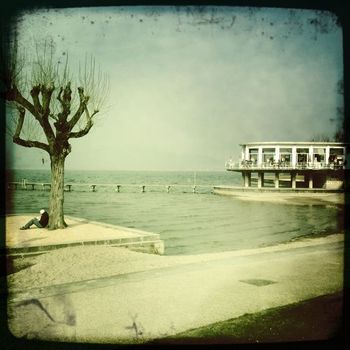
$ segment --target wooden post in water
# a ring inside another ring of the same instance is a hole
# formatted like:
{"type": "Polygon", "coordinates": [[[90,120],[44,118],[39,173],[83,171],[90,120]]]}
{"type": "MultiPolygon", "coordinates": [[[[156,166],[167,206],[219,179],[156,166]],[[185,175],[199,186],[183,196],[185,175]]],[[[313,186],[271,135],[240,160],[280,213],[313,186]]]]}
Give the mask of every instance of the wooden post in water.
{"type": "Polygon", "coordinates": [[[169,193],[170,189],[171,186],[169,185],[166,186],[167,190],[167,193],[169,193]]]}
{"type": "Polygon", "coordinates": [[[50,191],[51,185],[50,183],[42,183],[42,189],[45,190],[46,190],[46,188],[47,186],[50,191]]]}
{"type": "Polygon", "coordinates": [[[194,172],[194,178],[193,189],[193,193],[196,193],[196,172],[194,172]]]}
{"type": "Polygon", "coordinates": [[[117,185],[117,186],[116,190],[119,194],[120,190],[121,185],[117,185]]]}
{"type": "Polygon", "coordinates": [[[141,188],[141,192],[144,193],[145,191],[145,185],[142,185],[141,188]]]}

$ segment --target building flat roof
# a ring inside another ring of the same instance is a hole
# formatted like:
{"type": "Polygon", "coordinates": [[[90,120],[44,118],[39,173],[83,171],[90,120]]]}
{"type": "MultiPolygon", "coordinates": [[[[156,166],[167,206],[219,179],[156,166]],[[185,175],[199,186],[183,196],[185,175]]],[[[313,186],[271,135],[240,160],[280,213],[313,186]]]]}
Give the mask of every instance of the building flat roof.
{"type": "Polygon", "coordinates": [[[345,146],[349,145],[349,143],[339,142],[325,142],[307,141],[301,142],[303,141],[298,141],[294,142],[290,141],[268,141],[266,142],[255,142],[241,143],[240,146],[257,146],[278,145],[301,145],[322,146],[345,146]]]}

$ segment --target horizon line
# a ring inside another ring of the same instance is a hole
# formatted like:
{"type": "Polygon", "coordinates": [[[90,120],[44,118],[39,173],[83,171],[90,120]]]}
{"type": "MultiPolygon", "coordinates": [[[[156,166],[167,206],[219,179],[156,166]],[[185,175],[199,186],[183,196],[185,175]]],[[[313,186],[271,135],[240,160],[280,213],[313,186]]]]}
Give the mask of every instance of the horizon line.
{"type": "MultiPolygon", "coordinates": [[[[221,171],[225,172],[226,170],[224,167],[222,170],[216,169],[203,169],[199,170],[191,169],[65,169],[65,171],[121,171],[130,172],[135,171],[140,172],[144,171],[145,172],[182,172],[180,171],[187,172],[214,172],[221,171]]],[[[6,168],[5,171],[19,171],[17,170],[24,171],[28,170],[31,171],[51,171],[50,168],[6,168]]]]}

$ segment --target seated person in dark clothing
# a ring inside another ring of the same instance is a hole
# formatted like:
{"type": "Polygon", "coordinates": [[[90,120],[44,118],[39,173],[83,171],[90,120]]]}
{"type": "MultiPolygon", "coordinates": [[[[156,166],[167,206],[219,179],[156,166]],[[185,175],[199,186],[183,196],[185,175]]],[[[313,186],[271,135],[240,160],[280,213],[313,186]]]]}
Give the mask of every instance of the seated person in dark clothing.
{"type": "Polygon", "coordinates": [[[48,213],[43,209],[41,209],[40,212],[41,215],[40,219],[36,218],[31,219],[26,225],[20,228],[21,230],[25,230],[30,228],[33,224],[39,228],[43,228],[47,226],[48,225],[49,217],[48,213]]]}

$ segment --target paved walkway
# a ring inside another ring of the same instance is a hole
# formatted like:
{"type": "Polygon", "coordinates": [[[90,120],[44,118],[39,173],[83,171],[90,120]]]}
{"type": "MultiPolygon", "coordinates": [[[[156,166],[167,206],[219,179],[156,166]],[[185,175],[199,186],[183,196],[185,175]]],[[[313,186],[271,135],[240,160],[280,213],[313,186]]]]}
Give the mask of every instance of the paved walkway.
{"type": "Polygon", "coordinates": [[[272,247],[251,250],[244,253],[217,254],[216,259],[199,260],[185,265],[164,268],[57,286],[26,293],[25,298],[16,297],[10,301],[9,307],[11,318],[10,327],[16,335],[45,339],[84,342],[127,342],[134,343],[171,335],[190,329],[275,307],[285,305],[342,290],[343,283],[343,235],[340,234],[272,247]]]}
{"type": "Polygon", "coordinates": [[[9,255],[35,254],[51,250],[69,246],[97,244],[103,244],[115,246],[125,246],[136,250],[156,253],[161,254],[164,252],[164,244],[160,239],[159,234],[123,227],[95,222],[73,217],[65,216],[68,227],[64,229],[60,229],[52,231],[45,228],[41,230],[34,225],[28,230],[18,229],[36,215],[15,215],[6,217],[6,245],[9,255]]]}

